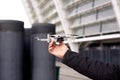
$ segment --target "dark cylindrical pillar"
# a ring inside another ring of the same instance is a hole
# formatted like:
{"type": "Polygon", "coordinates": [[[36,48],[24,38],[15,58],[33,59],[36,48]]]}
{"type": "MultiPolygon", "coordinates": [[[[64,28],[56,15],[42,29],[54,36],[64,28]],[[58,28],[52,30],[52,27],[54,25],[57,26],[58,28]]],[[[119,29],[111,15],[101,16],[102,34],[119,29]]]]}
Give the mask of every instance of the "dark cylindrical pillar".
{"type": "Polygon", "coordinates": [[[0,80],[22,80],[22,62],[23,46],[23,33],[24,29],[23,27],[24,23],[20,21],[12,20],[1,20],[0,23],[0,80]]]}
{"type": "Polygon", "coordinates": [[[44,23],[36,23],[32,25],[33,34],[32,35],[32,46],[33,62],[33,76],[32,80],[55,80],[55,75],[56,77],[55,72],[55,57],[48,52],[48,42],[40,41],[36,40],[36,37],[38,37],[42,39],[46,38],[47,40],[47,34],[55,34],[55,26],[54,24],[44,23]]]}
{"type": "Polygon", "coordinates": [[[32,77],[31,73],[32,75],[32,68],[31,70],[32,65],[31,67],[32,63],[32,58],[30,50],[31,50],[31,43],[30,45],[31,41],[30,43],[31,38],[32,30],[31,28],[25,28],[24,33],[24,48],[23,61],[23,69],[24,73],[23,71],[23,77],[24,79],[22,80],[31,80],[31,75],[32,77]]]}

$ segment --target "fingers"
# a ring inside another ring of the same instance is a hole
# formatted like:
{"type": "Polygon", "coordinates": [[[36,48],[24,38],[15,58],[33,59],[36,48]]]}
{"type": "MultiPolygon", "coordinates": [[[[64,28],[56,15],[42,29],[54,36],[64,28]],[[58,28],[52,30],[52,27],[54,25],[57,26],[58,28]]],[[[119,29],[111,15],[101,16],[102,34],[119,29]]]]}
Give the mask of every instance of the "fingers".
{"type": "Polygon", "coordinates": [[[49,51],[52,51],[53,50],[55,46],[55,42],[53,41],[50,42],[48,47],[49,51]]]}
{"type": "Polygon", "coordinates": [[[48,48],[51,49],[58,46],[62,46],[64,44],[62,40],[59,44],[57,44],[53,41],[52,40],[49,44],[48,48]]]}
{"type": "Polygon", "coordinates": [[[51,47],[55,45],[55,43],[56,42],[52,41],[49,43],[49,47],[51,47]]]}

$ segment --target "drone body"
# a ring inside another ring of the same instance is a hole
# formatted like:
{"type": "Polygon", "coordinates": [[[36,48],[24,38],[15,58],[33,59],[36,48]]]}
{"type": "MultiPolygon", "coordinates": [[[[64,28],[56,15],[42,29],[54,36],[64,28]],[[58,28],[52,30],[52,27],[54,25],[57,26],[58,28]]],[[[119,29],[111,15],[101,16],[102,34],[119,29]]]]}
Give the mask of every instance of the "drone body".
{"type": "Polygon", "coordinates": [[[76,35],[52,35],[48,34],[47,37],[47,39],[41,39],[38,37],[35,38],[39,41],[47,41],[48,43],[52,41],[53,41],[57,44],[58,44],[63,41],[67,41],[77,39],[79,37],[76,35]]]}

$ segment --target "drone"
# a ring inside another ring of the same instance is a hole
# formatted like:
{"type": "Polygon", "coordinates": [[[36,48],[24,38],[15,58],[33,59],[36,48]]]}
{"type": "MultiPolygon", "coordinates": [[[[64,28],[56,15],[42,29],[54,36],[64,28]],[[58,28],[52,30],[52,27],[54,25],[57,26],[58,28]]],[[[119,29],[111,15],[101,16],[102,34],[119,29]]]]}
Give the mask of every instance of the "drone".
{"type": "Polygon", "coordinates": [[[52,41],[53,41],[57,44],[58,44],[63,41],[65,42],[63,43],[69,43],[69,41],[73,41],[72,42],[76,39],[80,37],[77,35],[70,34],[66,35],[55,35],[47,34],[47,39],[42,39],[38,37],[35,37],[36,40],[41,41],[47,41],[48,43],[52,41]]]}

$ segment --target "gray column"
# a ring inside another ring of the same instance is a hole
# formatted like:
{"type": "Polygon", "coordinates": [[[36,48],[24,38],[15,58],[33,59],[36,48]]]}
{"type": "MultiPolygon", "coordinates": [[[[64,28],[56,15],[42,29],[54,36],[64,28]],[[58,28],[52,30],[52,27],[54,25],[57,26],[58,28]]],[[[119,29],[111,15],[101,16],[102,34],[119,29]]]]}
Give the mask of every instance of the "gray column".
{"type": "Polygon", "coordinates": [[[31,43],[30,45],[31,42],[30,41],[31,37],[30,39],[32,32],[31,28],[25,28],[24,33],[24,49],[23,62],[23,69],[24,73],[23,71],[23,77],[24,79],[22,80],[31,80],[32,74],[32,58],[30,50],[31,50],[31,43]]]}
{"type": "Polygon", "coordinates": [[[55,57],[48,52],[48,43],[43,41],[38,41],[34,38],[37,37],[38,37],[42,39],[43,38],[47,38],[47,34],[55,34],[55,26],[54,24],[44,23],[36,23],[32,25],[33,34],[32,35],[32,39],[31,44],[32,42],[32,47],[31,51],[32,49],[33,59],[33,79],[31,80],[55,80],[56,75],[55,74],[55,57]]]}
{"type": "Polygon", "coordinates": [[[24,23],[20,21],[10,20],[0,20],[0,80],[22,80],[22,62],[23,46],[23,32],[24,30],[23,25],[24,23]]]}

